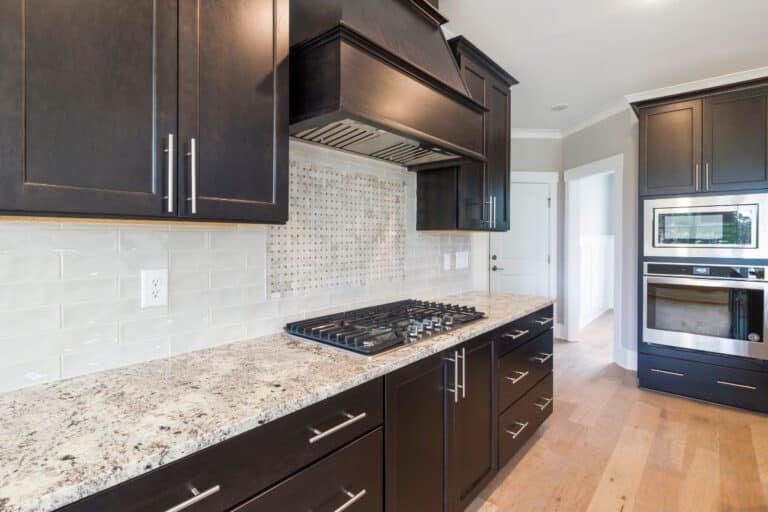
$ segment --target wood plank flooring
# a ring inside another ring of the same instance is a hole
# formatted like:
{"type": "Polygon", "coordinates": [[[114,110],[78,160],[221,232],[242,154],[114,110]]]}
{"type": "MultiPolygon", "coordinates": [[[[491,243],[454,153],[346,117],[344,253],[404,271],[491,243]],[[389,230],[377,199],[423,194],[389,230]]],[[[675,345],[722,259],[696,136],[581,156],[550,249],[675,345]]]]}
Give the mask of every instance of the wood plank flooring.
{"type": "Polygon", "coordinates": [[[672,511],[711,512],[719,511],[768,512],[768,417],[723,407],[638,389],[636,375],[610,363],[610,344],[604,340],[586,341],[575,343],[555,342],[555,407],[552,415],[519,455],[502,468],[498,476],[469,508],[469,512],[579,512],[657,512],[672,511]]]}

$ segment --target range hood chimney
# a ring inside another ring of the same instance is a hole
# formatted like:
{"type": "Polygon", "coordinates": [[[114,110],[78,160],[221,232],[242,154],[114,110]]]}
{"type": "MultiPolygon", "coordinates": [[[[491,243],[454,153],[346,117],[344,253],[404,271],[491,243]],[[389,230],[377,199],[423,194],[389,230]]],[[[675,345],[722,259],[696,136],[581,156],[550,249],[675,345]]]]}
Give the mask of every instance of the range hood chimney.
{"type": "Polygon", "coordinates": [[[291,0],[290,105],[291,135],[299,139],[365,155],[410,167],[465,158],[484,162],[483,119],[485,107],[471,98],[440,27],[446,20],[429,0],[291,0]]]}

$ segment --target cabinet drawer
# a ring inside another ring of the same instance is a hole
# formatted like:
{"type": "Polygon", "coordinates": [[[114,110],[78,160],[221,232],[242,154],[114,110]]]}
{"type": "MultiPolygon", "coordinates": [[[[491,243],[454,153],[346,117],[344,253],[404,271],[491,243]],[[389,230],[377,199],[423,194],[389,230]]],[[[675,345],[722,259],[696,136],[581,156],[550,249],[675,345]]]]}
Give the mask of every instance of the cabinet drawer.
{"type": "Polygon", "coordinates": [[[497,372],[498,410],[503,411],[517,400],[546,375],[552,372],[553,366],[553,331],[550,329],[498,359],[497,372]]]}
{"type": "Polygon", "coordinates": [[[375,512],[383,510],[383,429],[379,428],[364,437],[343,448],[232,511],[236,512],[313,511],[333,511],[337,510],[375,512]]]}
{"type": "Polygon", "coordinates": [[[553,306],[549,306],[520,319],[510,323],[494,332],[494,337],[496,341],[498,354],[503,355],[513,350],[542,333],[552,329],[554,321],[553,310],[553,306]]]}
{"type": "Polygon", "coordinates": [[[682,395],[704,400],[762,412],[768,412],[768,374],[764,373],[678,359],[653,356],[641,354],[639,358],[638,375],[641,387],[682,395]]]}
{"type": "Polygon", "coordinates": [[[383,423],[383,380],[377,379],[206,449],[64,508],[66,512],[105,510],[113,512],[133,512],[168,509],[192,498],[190,487],[200,492],[218,489],[209,496],[186,508],[185,512],[225,510],[256,494],[383,423]]]}
{"type": "Polygon", "coordinates": [[[532,435],[548,416],[552,413],[553,405],[553,379],[551,373],[540,382],[511,407],[499,416],[498,432],[499,438],[499,466],[503,465],[510,460],[532,435]]]}

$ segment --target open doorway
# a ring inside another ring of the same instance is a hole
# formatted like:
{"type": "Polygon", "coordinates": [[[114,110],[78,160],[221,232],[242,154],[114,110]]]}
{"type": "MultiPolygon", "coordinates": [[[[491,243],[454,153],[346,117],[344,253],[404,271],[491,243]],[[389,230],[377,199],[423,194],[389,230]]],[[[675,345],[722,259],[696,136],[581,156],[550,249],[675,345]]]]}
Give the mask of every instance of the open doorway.
{"type": "Polygon", "coordinates": [[[621,361],[618,322],[621,314],[620,307],[620,263],[622,242],[621,221],[621,183],[623,168],[623,158],[619,156],[591,163],[565,172],[565,293],[565,338],[570,341],[582,342],[601,356],[614,361],[621,361]]]}

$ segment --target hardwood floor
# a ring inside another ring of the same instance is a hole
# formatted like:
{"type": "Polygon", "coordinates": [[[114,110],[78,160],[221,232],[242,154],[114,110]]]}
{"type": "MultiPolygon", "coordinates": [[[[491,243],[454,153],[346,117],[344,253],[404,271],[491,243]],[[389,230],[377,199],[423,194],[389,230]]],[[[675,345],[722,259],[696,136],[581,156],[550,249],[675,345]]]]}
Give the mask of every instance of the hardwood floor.
{"type": "Polygon", "coordinates": [[[596,340],[571,343],[555,341],[555,406],[553,414],[522,452],[506,465],[484,492],[467,510],[473,512],[552,511],[641,512],[686,511],[696,512],[725,511],[768,512],[768,417],[639,389],[635,374],[610,363],[610,337],[597,336],[596,340]]]}

